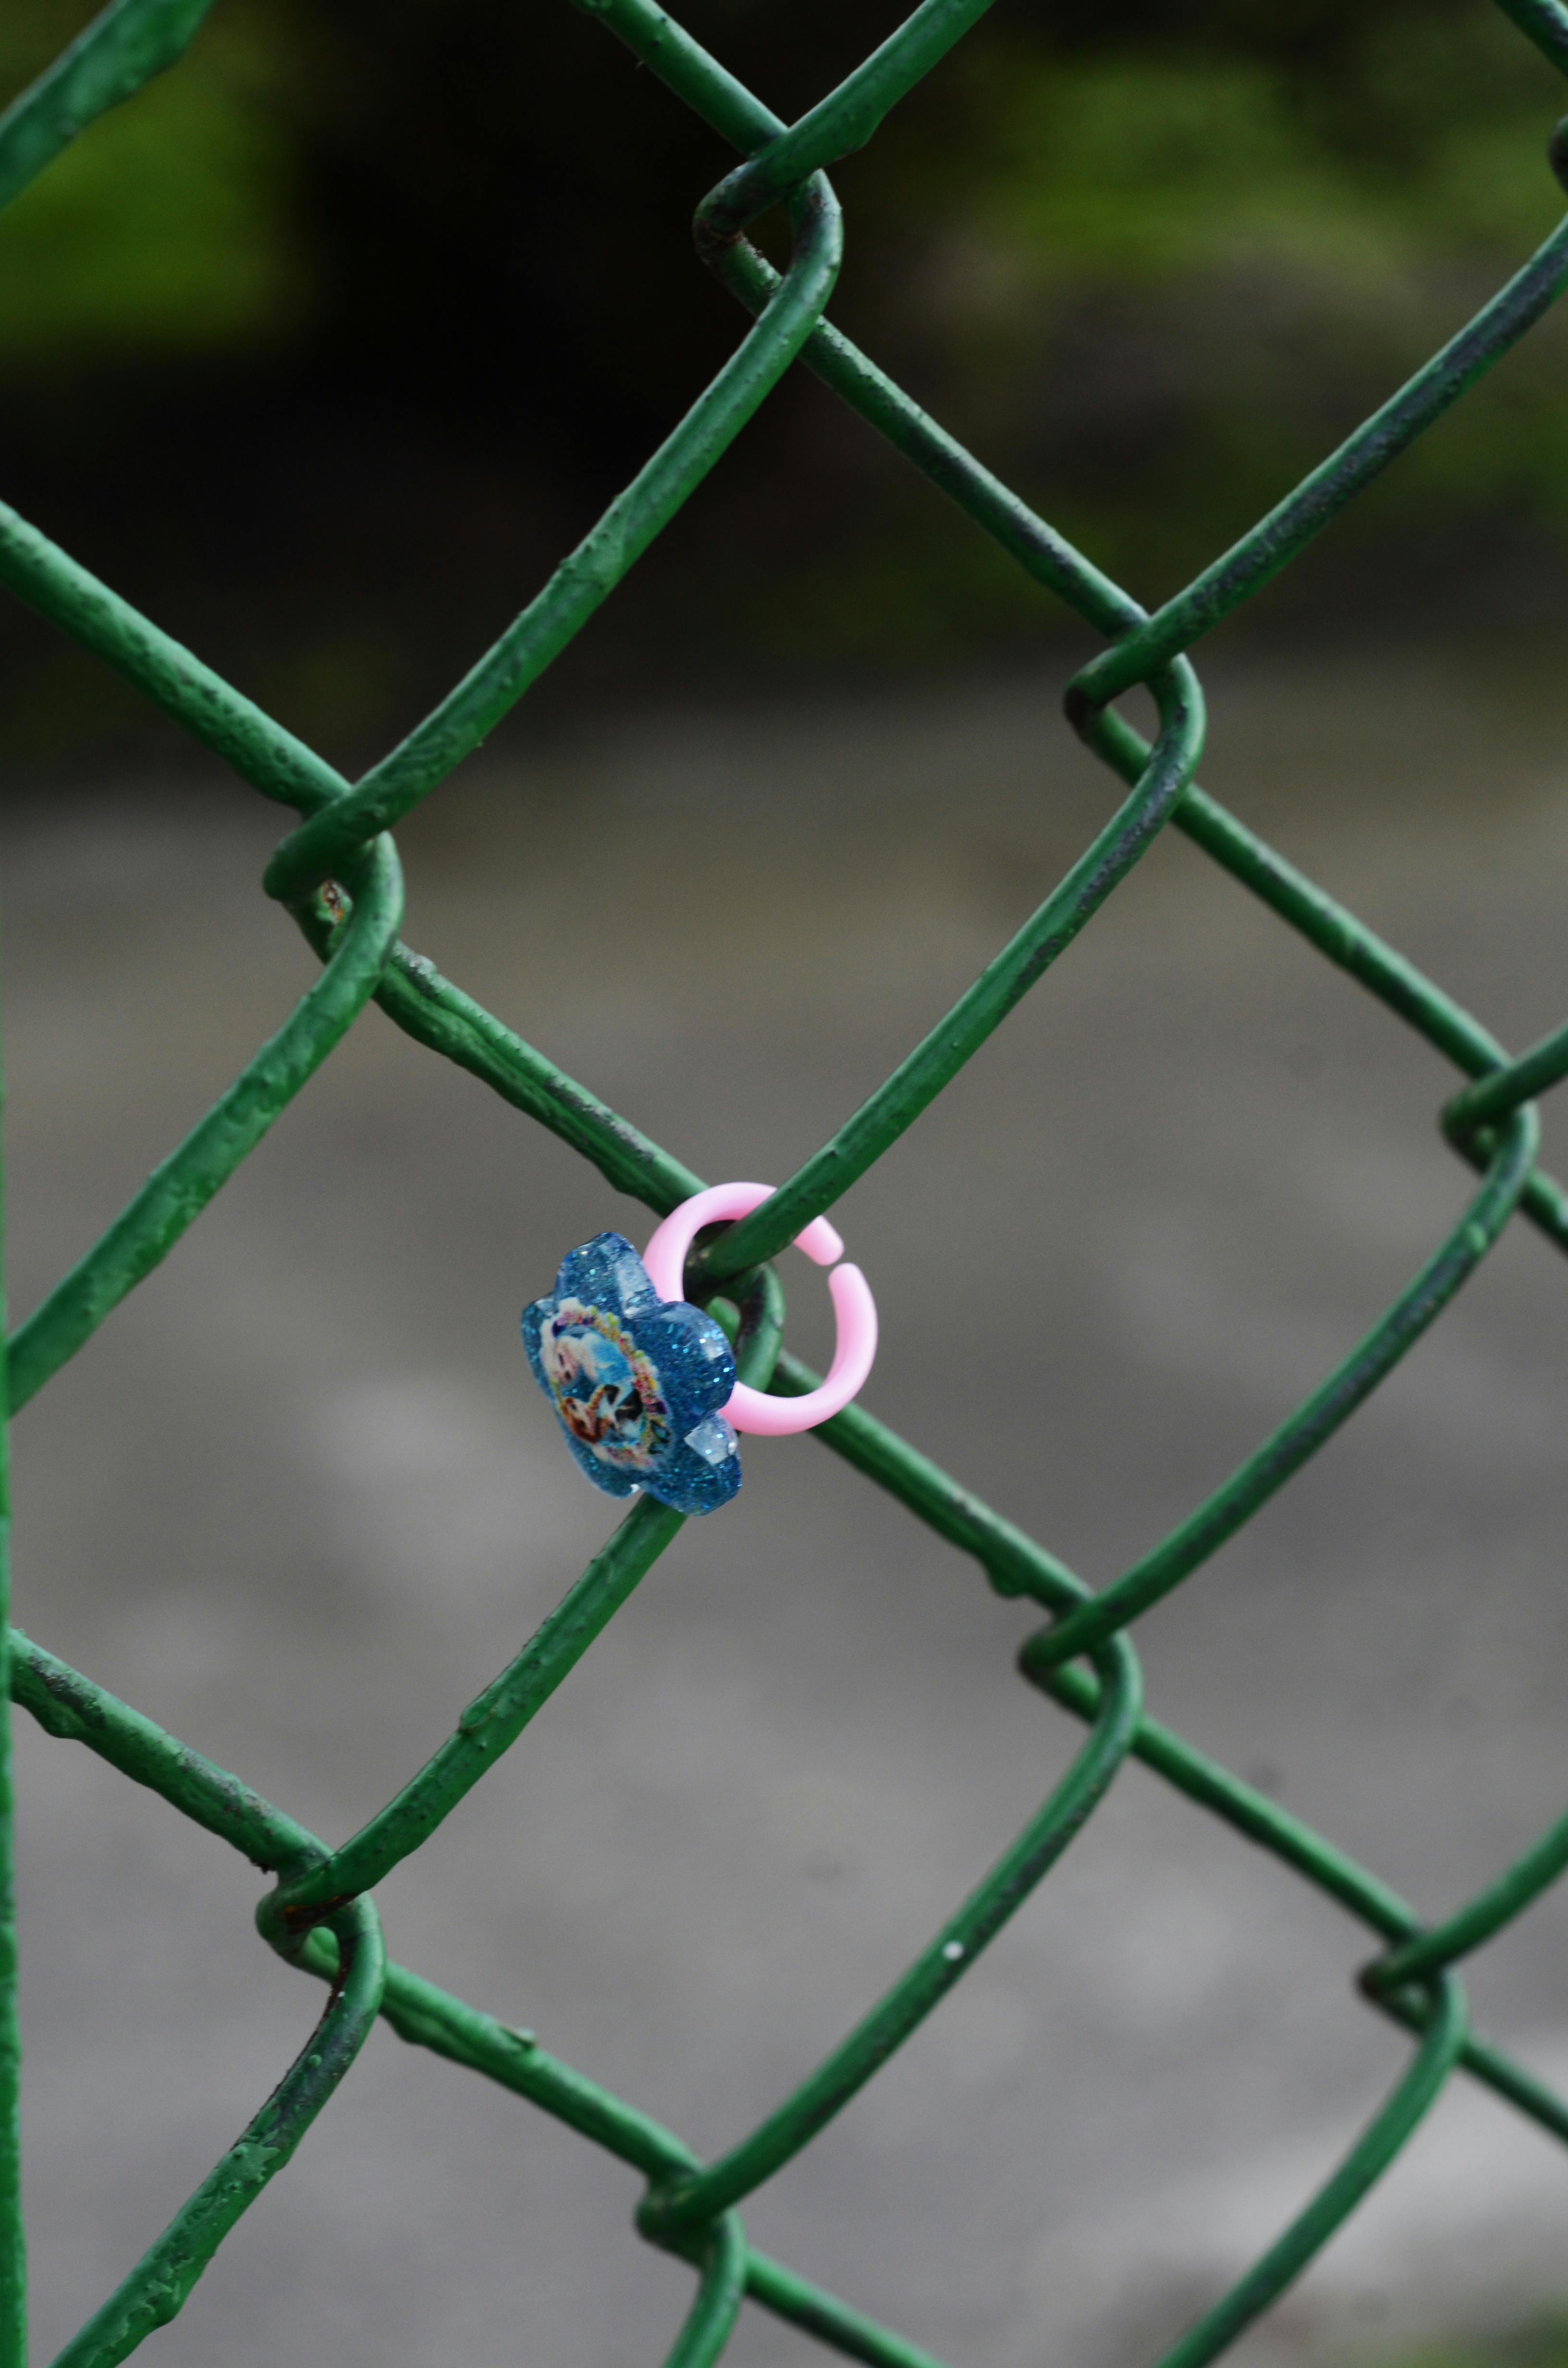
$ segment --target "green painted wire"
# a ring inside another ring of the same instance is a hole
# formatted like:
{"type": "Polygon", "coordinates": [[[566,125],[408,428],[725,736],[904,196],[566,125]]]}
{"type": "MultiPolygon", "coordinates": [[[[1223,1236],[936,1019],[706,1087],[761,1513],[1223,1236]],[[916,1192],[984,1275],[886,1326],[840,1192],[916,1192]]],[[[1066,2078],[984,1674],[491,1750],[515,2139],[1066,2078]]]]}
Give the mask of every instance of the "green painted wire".
{"type": "MultiPolygon", "coordinates": [[[[232,1776],[16,1631],[11,1632],[13,1694],[53,1736],[80,1742],[261,1866],[283,1869],[324,1859],[324,1845],[232,1776]]],[[[511,2089],[653,2180],[701,2168],[698,2158],[664,2127],[538,2046],[531,2033],[518,2032],[396,1964],[387,1966],[380,2012],[400,2036],[511,2089]]],[[[885,2368],[940,2368],[915,2347],[766,2257],[753,2252],[745,2258],[745,2283],[764,2305],[801,2325],[835,2326],[853,2339],[849,2354],[885,2368]]],[[[335,1926],[313,1927],[301,1946],[284,1944],[292,1960],[330,1983],[341,1969],[335,1926]]]]}
{"type": "Polygon", "coordinates": [[[852,2032],[748,2137],[699,2174],[653,2185],[639,2214],[639,2226],[663,2240],[700,2227],[772,2177],[832,2120],[929,2014],[1023,1903],[1089,1818],[1129,1752],[1142,1713],[1142,1684],[1137,1663],[1125,1639],[1117,1638],[1096,1663],[1103,1691],[1086,1746],[1030,1822],[968,1899],[852,2032]]]}
{"type": "Polygon", "coordinates": [[[827,183],[818,176],[793,208],[796,250],[771,302],[740,346],[666,439],[517,620],[434,712],[349,793],[283,841],[263,878],[269,894],[295,903],[353,857],[359,845],[413,809],[502,719],[597,609],[704,479],[785,372],[820,316],[836,278],[842,249],[838,208],[827,183]]]}
{"type": "Polygon", "coordinates": [[[816,165],[800,161],[808,148],[828,161],[862,142],[889,110],[985,10],[991,0],[923,0],[911,17],[833,94],[746,169],[764,175],[733,220],[719,191],[698,219],[726,245],[756,213],[789,196],[797,235],[796,255],[758,314],[756,327],[663,446],[517,620],[431,715],[344,800],[305,825],[278,848],[266,878],[269,894],[294,902],[339,867],[359,844],[405,814],[492,730],[585,622],[713,466],[796,356],[820,318],[836,276],[840,251],[837,207],[816,165]]]}
{"type": "Polygon", "coordinates": [[[1249,2271],[1162,2357],[1157,2368],[1205,2368],[1301,2275],[1396,2157],[1437,2100],[1461,2051],[1466,2033],[1467,2009],[1464,1992],[1456,1975],[1444,1975],[1437,1985],[1436,2007],[1416,2054],[1391,2096],[1338,2167],[1299,2215],[1249,2271]]]}
{"type": "Polygon", "coordinates": [[[754,2248],[748,2263],[747,2286],[750,2298],[779,2318],[848,2358],[867,2363],[867,2368],[943,2368],[943,2364],[923,2348],[887,2328],[754,2248]]]}
{"type": "Polygon", "coordinates": [[[512,1662],[465,1709],[454,1732],[420,1771],[353,1839],[280,1889],[267,1905],[268,1932],[301,1931],[347,1899],[369,1890],[427,1838],[515,1741],[684,1525],[685,1516],[642,1496],[564,1598],[512,1662]]]}
{"type": "MultiPolygon", "coordinates": [[[[12,1542],[9,1425],[0,1419],[0,2362],[22,2367],[28,2350],[27,2252],[20,2172],[20,2076],[11,1688],[11,1641],[9,1624],[12,1542]]],[[[4,1209],[4,1144],[0,1139],[0,1408],[6,1405],[6,1368],[4,1342],[6,1292],[4,1209]]],[[[0,1126],[4,1121],[5,1086],[0,1073],[0,1126]]]]}
{"type": "Polygon", "coordinates": [[[1553,1030],[1522,1053],[1463,1090],[1447,1105],[1441,1117],[1445,1132],[1456,1142],[1503,1119],[1521,1103],[1534,1099],[1568,1076],[1568,1025],[1553,1030]]]}
{"type": "Polygon", "coordinates": [[[392,840],[382,837],[373,847],[353,910],[336,932],[326,965],[287,1020],[186,1138],[153,1172],[115,1222],[15,1333],[8,1359],[9,1408],[14,1414],[79,1349],[125,1295],[162,1260],[342,1038],[373,994],[392,950],[403,906],[401,870],[392,840]]]}
{"type": "Polygon", "coordinates": [[[1540,320],[1568,286],[1568,223],[1565,220],[1495,297],[1401,389],[1262,520],[1180,593],[1080,672],[1074,684],[1080,699],[1102,707],[1193,644],[1277,575],[1396,458],[1540,320]]]}
{"type": "MultiPolygon", "coordinates": [[[[0,504],[0,582],[108,664],[263,794],[310,814],[348,792],[349,785],[313,754],[15,513],[0,504]]],[[[375,997],[405,1031],[468,1069],[594,1161],[612,1183],[665,1213],[700,1187],[699,1179],[590,1093],[554,1067],[437,973],[431,962],[399,944],[375,997]]],[[[314,940],[309,912],[300,916],[314,940]]]]}
{"type": "Polygon", "coordinates": [[[1508,1924],[1557,1879],[1568,1863],[1568,1816],[1567,1812],[1551,1825],[1492,1882],[1450,1918],[1399,1947],[1367,1970],[1362,1981],[1374,1995],[1419,1982],[1472,1952],[1508,1924]]]}
{"type": "Polygon", "coordinates": [[[263,794],[310,814],[348,788],[324,761],[6,505],[0,503],[0,582],[63,632],[106,663],[263,794]]]}
{"type": "Polygon", "coordinates": [[[341,1911],[335,1922],[340,1959],[324,2011],[298,2058],[260,2111],[112,2295],[58,2354],[52,2368],[116,2368],[151,2332],[176,2317],[222,2241],[274,2176],[282,2169],[358,2055],[379,2014],[386,1975],[379,1919],[370,1902],[362,1899],[341,1911]]]}
{"type": "MultiPolygon", "coordinates": [[[[856,1404],[820,1429],[817,1437],[858,1470],[892,1494],[920,1520],[976,1560],[1003,1595],[1027,1595],[1053,1610],[1093,1600],[1084,1582],[856,1404]]],[[[1131,1753],[1188,1799],[1275,1856],[1388,1941],[1413,1942],[1423,1931],[1415,1913],[1395,1892],[1312,1829],[1147,1714],[1141,1721],[1131,1753]]],[[[1464,2067],[1562,2139],[1568,2140],[1568,2104],[1500,2051],[1471,2034],[1464,2043],[1464,2067]]],[[[1050,1656],[1056,1632],[1049,1628],[1029,1640],[1018,1656],[1021,1672],[1080,1717],[1096,1716],[1100,1702],[1099,1681],[1081,1666],[1060,1667],[1050,1656]]],[[[788,1356],[780,1360],[780,1383],[799,1395],[818,1385],[819,1377],[788,1356]]],[[[1372,1981],[1367,1994],[1399,2020],[1411,2021],[1410,2004],[1372,1981]]],[[[1551,1847],[1555,1826],[1522,1856],[1528,1861],[1551,1847]]],[[[1528,1900],[1522,1893],[1510,1909],[1516,1915],[1528,1900]]]]}
{"type": "Polygon", "coordinates": [[[1560,0],[1496,0],[1497,6],[1522,30],[1562,72],[1568,75],[1568,10],[1560,0]]]}
{"type": "Polygon", "coordinates": [[[0,117],[0,208],[7,204],[95,119],[129,97],[181,56],[212,6],[214,0],[113,0],[66,50],[0,117]]]}
{"type": "Polygon", "coordinates": [[[665,2362],[665,2368],[712,2368],[727,2344],[745,2298],[747,2243],[737,2214],[729,2212],[714,2224],[705,2241],[700,2281],[690,2311],[665,2362]]]}
{"type": "Polygon", "coordinates": [[[1162,728],[1144,768],[1125,802],[1020,930],[949,1011],[845,1125],[758,1209],[724,1231],[695,1262],[698,1270],[720,1281],[777,1253],[873,1165],[923,1112],[1070,945],[1114,889],[1144,854],[1176,809],[1200,756],[1205,721],[1201,691],[1190,668],[1179,661],[1153,683],[1162,728]]]}
{"type": "Polygon", "coordinates": [[[1290,1417],[1169,1535],[1092,1601],[1067,1614],[1048,1641],[1051,1658],[1070,1659],[1144,1612],[1211,1556],[1323,1446],[1404,1357],[1495,1245],[1522,1194],[1539,1138],[1539,1124],[1529,1107],[1514,1114],[1482,1190],[1444,1241],[1371,1329],[1290,1417]]]}
{"type": "MultiPolygon", "coordinates": [[[[923,0],[911,16],[837,87],[728,178],[707,199],[699,216],[720,239],[732,239],[811,175],[865,144],[894,105],[914,87],[988,9],[993,0],[923,0]]],[[[593,6],[596,0],[579,0],[580,5],[593,6]]]]}
{"type": "Polygon", "coordinates": [[[399,944],[376,991],[376,1002],[405,1033],[468,1071],[505,1099],[549,1129],[596,1167],[614,1187],[665,1216],[703,1188],[702,1179],[529,1045],[439,973],[433,963],[399,944]]]}

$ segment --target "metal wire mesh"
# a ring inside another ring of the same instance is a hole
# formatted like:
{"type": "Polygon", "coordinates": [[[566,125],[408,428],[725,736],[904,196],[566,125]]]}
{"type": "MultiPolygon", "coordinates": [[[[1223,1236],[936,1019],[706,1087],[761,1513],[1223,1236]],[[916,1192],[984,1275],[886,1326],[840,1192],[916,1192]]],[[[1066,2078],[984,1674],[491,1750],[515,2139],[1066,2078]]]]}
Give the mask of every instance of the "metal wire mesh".
{"type": "MultiPolygon", "coordinates": [[[[1326,1839],[1143,1713],[1131,1623],[1193,1573],[1328,1440],[1413,1346],[1518,1214],[1568,1252],[1568,1196],[1538,1165],[1534,1097],[1568,1073],[1568,1024],[1518,1055],[1195,785],[1204,705],[1187,652],[1265,584],[1544,313],[1568,282],[1568,221],[1436,357],[1261,521],[1153,616],[1034,515],[824,318],[839,256],[838,211],[823,168],[858,145],[983,12],[989,0],[926,0],[887,41],[794,125],[785,126],[652,0],[577,0],[745,159],[698,210],[698,252],[756,318],[742,343],[674,432],[494,647],[399,746],[354,785],[8,508],[0,506],[0,576],[17,596],[121,674],[256,789],[301,815],[264,877],[323,960],[320,976],[280,1029],[8,1343],[7,1400],[19,1410],[171,1248],[373,998],[405,1030],[560,1136],[620,1190],[665,1214],[702,1181],[399,942],[402,887],[391,827],[448,777],[592,615],[799,359],[1037,580],[1103,634],[1108,646],[1067,686],[1068,713],[1127,794],[1103,830],[937,1027],[765,1205],[708,1243],[687,1270],[691,1294],[730,1309],[743,1378],[791,1394],[816,1379],[785,1350],[769,1258],[881,1156],[1037,982],[1169,823],[1324,954],[1449,1058],[1466,1082],[1440,1113],[1445,1136],[1482,1179],[1464,1214],[1362,1341],[1210,1497],[1112,1584],[1098,1592],[857,1405],[823,1428],[821,1440],[978,1564],[998,1592],[1033,1599],[1051,1616],[1020,1654],[1023,1674],[1087,1726],[1083,1750],[1035,1817],[892,1987],[792,2094],[714,2163],[518,2032],[385,1960],[371,1891],[497,1762],[683,1526],[680,1515],[642,1499],[520,1654],[479,1694],[429,1762],[354,1837],[335,1850],[16,1630],[6,1631],[9,1692],[52,1735],[79,1741],[278,1877],[256,1916],[272,1946],[332,1986],[323,2018],[260,2113],[58,2359],[64,2368],[109,2368],[178,2311],[219,2244],[291,2154],[381,2014],[400,2034],[512,2089],[647,2175],[639,2229],[697,2270],[696,2295],[666,2361],[688,2368],[718,2360],[747,2300],[878,2368],[936,2368],[928,2353],[750,2246],[737,2207],[812,2141],[935,2008],[1082,1828],[1129,1754],[1334,1898],[1381,1944],[1360,1979],[1368,2001],[1415,2034],[1409,2066],[1331,2176],[1255,2264],[1169,2350],[1160,2368],[1201,2368],[1293,2282],[1388,2167],[1457,2067],[1567,2142],[1568,2104],[1470,2027],[1457,1963],[1516,1919],[1568,1864],[1568,1815],[1550,1827],[1476,1896],[1433,1925],[1326,1839]],[[776,272],[744,233],[775,206],[788,212],[792,252],[776,272]],[[1153,692],[1160,728],[1146,743],[1112,705],[1135,684],[1153,692]]],[[[0,120],[0,203],[15,196],[88,123],[179,58],[212,0],[116,0],[0,120]]],[[[0,2362],[25,2359],[24,2246],[17,2164],[17,2064],[6,1760],[0,1780],[0,2362]]],[[[1568,8],[1558,0],[1497,0],[1523,34],[1568,74],[1568,8]]]]}

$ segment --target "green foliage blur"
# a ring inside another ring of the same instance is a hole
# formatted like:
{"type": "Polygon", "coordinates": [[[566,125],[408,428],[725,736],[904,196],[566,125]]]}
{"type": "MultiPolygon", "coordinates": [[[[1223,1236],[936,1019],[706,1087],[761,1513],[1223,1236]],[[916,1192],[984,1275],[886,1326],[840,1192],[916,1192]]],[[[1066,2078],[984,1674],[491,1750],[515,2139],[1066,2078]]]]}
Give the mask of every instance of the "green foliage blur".
{"type": "MultiPolygon", "coordinates": [[[[76,142],[9,210],[0,242],[0,361],[45,370],[131,354],[239,351],[297,328],[308,300],[310,256],[293,214],[293,149],[285,110],[278,107],[278,28],[263,16],[220,11],[185,69],[163,76],[76,142]]],[[[8,97],[51,60],[79,28],[83,12],[58,0],[9,0],[0,22],[0,84],[8,97]]]]}
{"type": "MultiPolygon", "coordinates": [[[[184,63],[83,136],[0,222],[0,401],[17,500],[118,569],[252,663],[257,688],[370,730],[388,695],[470,655],[678,416],[742,331],[741,316],[691,254],[690,210],[729,162],[720,144],[570,0],[221,0],[184,63]]],[[[1165,593],[1268,506],[1516,269],[1562,210],[1545,145],[1564,102],[1560,79],[1490,0],[1005,0],[835,177],[846,208],[848,258],[833,314],[991,464],[1144,598],[1165,593]]],[[[1039,631],[1042,601],[869,437],[796,374],[667,541],[646,597],[617,597],[657,643],[801,658],[963,656],[1039,631]]],[[[1326,587],[1402,549],[1417,573],[1465,541],[1568,539],[1568,329],[1551,320],[1410,455],[1338,534],[1326,587]]],[[[806,106],[891,28],[886,0],[693,0],[684,21],[784,114],[806,106]]],[[[0,102],[86,20],[77,0],[9,0],[0,25],[0,102]]]]}
{"type": "MultiPolygon", "coordinates": [[[[1428,6],[1187,11],[1179,40],[1162,28],[1057,51],[1005,21],[955,69],[934,173],[911,125],[892,127],[875,201],[886,219],[922,209],[930,223],[903,293],[916,299],[888,329],[960,430],[1009,468],[1112,571],[1165,592],[1264,509],[1456,328],[1546,235],[1563,207],[1544,149],[1562,94],[1554,74],[1494,7],[1428,6]]],[[[1556,533],[1568,522],[1568,414],[1561,399],[1568,336],[1551,321],[1408,457],[1348,525],[1351,535],[1463,517],[1529,518],[1556,533]]]]}

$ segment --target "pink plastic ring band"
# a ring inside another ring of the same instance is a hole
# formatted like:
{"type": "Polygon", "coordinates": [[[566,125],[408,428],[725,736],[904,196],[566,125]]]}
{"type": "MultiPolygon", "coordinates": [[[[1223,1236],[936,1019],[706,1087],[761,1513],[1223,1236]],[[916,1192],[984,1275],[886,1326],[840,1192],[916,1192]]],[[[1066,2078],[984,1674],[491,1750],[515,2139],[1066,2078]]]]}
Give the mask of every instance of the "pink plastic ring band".
{"type": "MultiPolygon", "coordinates": [[[[757,1435],[785,1436],[814,1428],[843,1409],[862,1388],[877,1352],[878,1327],[876,1309],[869,1285],[858,1266],[841,1263],[845,1245],[826,1217],[817,1217],[796,1237],[794,1246],[818,1265],[834,1269],[827,1281],[837,1323],[835,1353],[826,1379],[816,1390],[796,1398],[771,1395],[737,1382],[722,1412],[737,1431],[757,1435]]],[[[745,1215],[769,1197],[775,1188],[756,1182],[733,1182],[706,1189],[681,1205],[657,1227],[643,1253],[642,1263],[661,1299],[676,1302],[684,1297],[684,1262],[697,1232],[706,1224],[745,1215]]]]}

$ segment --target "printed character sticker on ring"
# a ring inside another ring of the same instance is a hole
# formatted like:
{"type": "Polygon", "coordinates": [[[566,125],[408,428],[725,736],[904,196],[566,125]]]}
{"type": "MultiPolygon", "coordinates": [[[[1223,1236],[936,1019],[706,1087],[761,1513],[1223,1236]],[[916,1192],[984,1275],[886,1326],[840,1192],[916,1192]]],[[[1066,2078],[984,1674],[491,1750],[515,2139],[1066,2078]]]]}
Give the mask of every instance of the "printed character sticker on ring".
{"type": "Polygon", "coordinates": [[[732,1499],[742,1483],[736,1432],[778,1436],[812,1429],[843,1409],[862,1387],[876,1354],[878,1316],[869,1289],[858,1267],[845,1263],[842,1239],[825,1218],[816,1218],[796,1237],[795,1247],[826,1269],[836,1324],[835,1349],[828,1375],[816,1390],[795,1397],[772,1396],[738,1382],[731,1346],[717,1321],[681,1297],[685,1258],[699,1228],[743,1216],[771,1196],[772,1186],[737,1182],[707,1189],[682,1204],[654,1231],[641,1258],[625,1236],[606,1231],[568,1254],[560,1266],[554,1292],[524,1309],[521,1332],[534,1377],[551,1402],[578,1466],[601,1490],[622,1498],[642,1490],[684,1514],[703,1514],[732,1499]]]}

